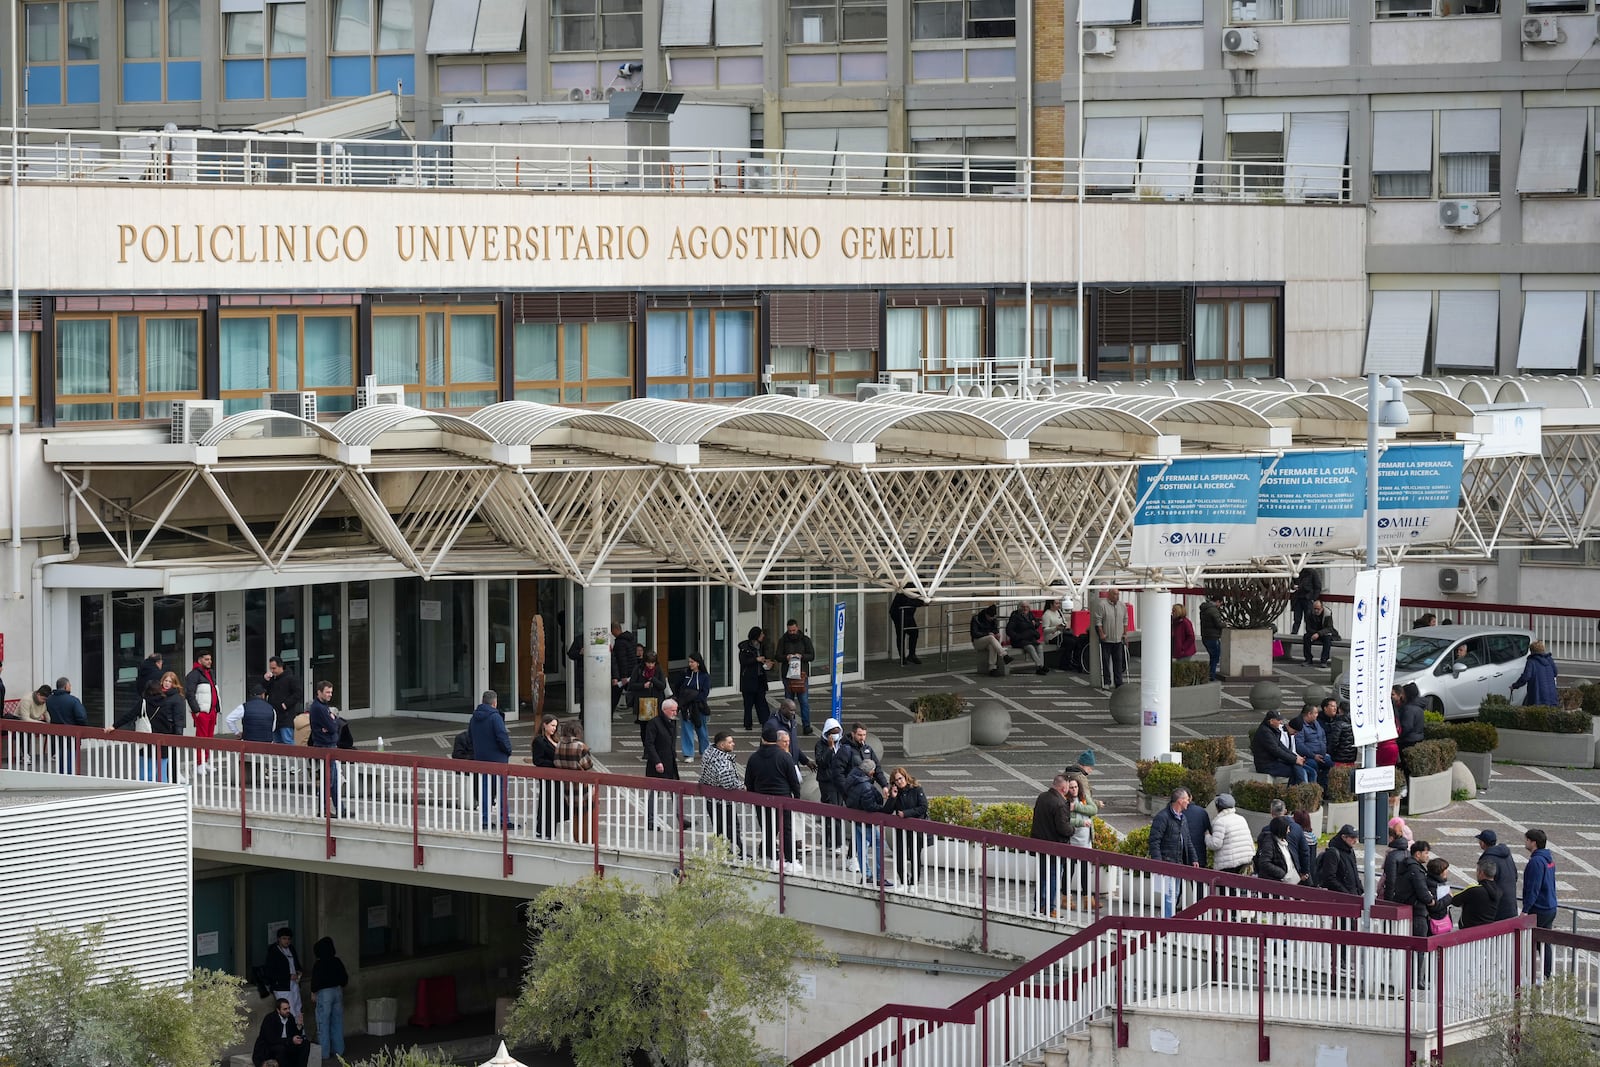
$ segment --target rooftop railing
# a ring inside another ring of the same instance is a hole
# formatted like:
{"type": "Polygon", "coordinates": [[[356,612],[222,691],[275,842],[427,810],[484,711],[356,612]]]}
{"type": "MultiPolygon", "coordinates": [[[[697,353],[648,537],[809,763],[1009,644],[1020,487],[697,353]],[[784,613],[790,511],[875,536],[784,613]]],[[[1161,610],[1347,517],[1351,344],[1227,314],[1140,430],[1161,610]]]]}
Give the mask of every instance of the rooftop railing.
{"type": "MultiPolygon", "coordinates": [[[[1101,201],[1339,204],[1350,198],[1348,165],[1252,160],[1084,159],[1025,157],[726,148],[650,148],[446,141],[337,140],[245,131],[124,132],[31,128],[19,131],[20,179],[32,183],[92,182],[215,185],[440,188],[543,192],[643,192],[904,198],[1075,199],[1081,170],[1086,198],[1101,201]]],[[[0,176],[11,182],[13,159],[9,127],[0,131],[0,176]]]]}

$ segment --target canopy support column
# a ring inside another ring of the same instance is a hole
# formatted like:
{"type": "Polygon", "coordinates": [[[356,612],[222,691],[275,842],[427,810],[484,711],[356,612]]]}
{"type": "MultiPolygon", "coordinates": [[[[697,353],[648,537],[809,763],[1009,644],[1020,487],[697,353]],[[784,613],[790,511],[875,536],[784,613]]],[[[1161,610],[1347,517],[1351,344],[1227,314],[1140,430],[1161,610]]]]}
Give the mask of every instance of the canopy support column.
{"type": "Polygon", "coordinates": [[[594,753],[601,754],[612,752],[611,721],[618,691],[612,685],[609,642],[611,588],[607,576],[602,574],[589,584],[582,586],[582,609],[584,654],[579,667],[583,672],[583,686],[584,698],[581,712],[586,742],[594,753]]]}
{"type": "Polygon", "coordinates": [[[1141,634],[1141,710],[1140,757],[1147,760],[1158,759],[1171,751],[1171,641],[1173,595],[1168,589],[1142,589],[1137,595],[1138,622],[1141,634]]]}

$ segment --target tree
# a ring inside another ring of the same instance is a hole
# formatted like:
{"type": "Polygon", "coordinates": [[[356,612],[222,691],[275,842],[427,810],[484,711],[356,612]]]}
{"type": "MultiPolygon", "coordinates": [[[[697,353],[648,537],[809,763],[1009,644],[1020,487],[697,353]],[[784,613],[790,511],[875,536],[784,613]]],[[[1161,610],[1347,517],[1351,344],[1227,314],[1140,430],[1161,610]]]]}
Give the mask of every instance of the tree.
{"type": "Polygon", "coordinates": [[[6,1021],[0,1039],[0,1058],[14,1067],[212,1067],[222,1049],[239,1041],[245,1027],[245,1009],[239,997],[244,982],[221,972],[197,969],[178,986],[146,987],[128,969],[101,975],[96,959],[103,941],[103,927],[96,923],[82,931],[37,929],[25,965],[0,1001],[0,1017],[6,1021]]]}
{"type": "Polygon", "coordinates": [[[1588,999],[1586,992],[1573,977],[1561,976],[1544,981],[1543,985],[1522,989],[1519,999],[1495,994],[1480,999],[1491,1019],[1484,1036],[1475,1043],[1467,1061],[1475,1067],[1587,1067],[1600,1059],[1594,1038],[1586,1024],[1588,999]]]}
{"type": "Polygon", "coordinates": [[[821,954],[821,941],[799,922],[772,914],[753,900],[753,880],[716,859],[690,860],[683,878],[658,890],[594,875],[570,887],[555,887],[538,896],[529,912],[531,956],[520,996],[506,1024],[512,1037],[558,1046],[569,1041],[577,1067],[610,1067],[631,1063],[635,1050],[644,1052],[655,1067],[746,1067],[771,1054],[755,1040],[755,1024],[780,1018],[799,987],[792,965],[798,954],[821,954]]]}

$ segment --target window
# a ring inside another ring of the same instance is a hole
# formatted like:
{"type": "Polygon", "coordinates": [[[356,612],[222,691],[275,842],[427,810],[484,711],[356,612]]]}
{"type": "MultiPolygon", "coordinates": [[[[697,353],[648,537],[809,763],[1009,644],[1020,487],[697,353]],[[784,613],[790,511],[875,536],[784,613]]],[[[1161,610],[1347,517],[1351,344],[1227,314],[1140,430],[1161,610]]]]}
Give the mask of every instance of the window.
{"type": "Polygon", "coordinates": [[[410,95],[415,93],[414,31],[413,12],[409,0],[333,0],[329,76],[329,94],[336,97],[362,96],[394,89],[398,83],[403,94],[410,95]]]}
{"type": "Polygon", "coordinates": [[[498,379],[498,308],[462,305],[416,309],[377,308],[373,316],[373,370],[380,384],[406,386],[408,403],[421,408],[479,408],[499,401],[498,379]]]}
{"type": "Polygon", "coordinates": [[[1349,0],[1232,0],[1229,6],[1229,22],[1236,24],[1247,24],[1261,22],[1296,21],[1349,21],[1349,0]]]}
{"type": "Polygon", "coordinates": [[[1500,191],[1499,158],[1500,114],[1498,109],[1449,109],[1436,113],[1429,111],[1379,111],[1374,114],[1373,152],[1374,196],[1380,198],[1430,198],[1434,196],[1495,196],[1500,191]],[[1434,183],[1434,126],[1438,123],[1438,183],[1434,183]]]}
{"type": "Polygon", "coordinates": [[[887,40],[887,5],[885,0],[789,0],[788,40],[790,44],[829,44],[843,42],[887,40]]]}
{"type": "Polygon", "coordinates": [[[912,0],[912,35],[914,40],[957,39],[974,40],[1012,38],[1016,36],[1016,0],[912,0]]]}
{"type": "MultiPolygon", "coordinates": [[[[1037,299],[1033,303],[1033,336],[1032,365],[1036,368],[1050,368],[1056,377],[1076,378],[1078,372],[1076,308],[1072,301],[1037,299]]],[[[1026,306],[1022,303],[1001,303],[996,308],[995,360],[1000,363],[1018,364],[1025,358],[1024,329],[1026,306]]]]}
{"type": "Polygon", "coordinates": [[[1318,199],[1343,200],[1348,194],[1347,168],[1348,120],[1347,112],[1310,112],[1287,115],[1276,113],[1231,113],[1226,116],[1229,160],[1233,163],[1226,178],[1234,190],[1244,196],[1282,197],[1293,202],[1318,199]]]}
{"type": "Polygon", "coordinates": [[[921,371],[925,390],[937,390],[953,384],[957,366],[974,367],[982,361],[984,348],[984,322],[981,298],[975,295],[958,304],[941,303],[942,296],[925,297],[914,294],[890,294],[891,307],[887,311],[887,334],[885,346],[885,368],[893,370],[916,370],[921,371]]]}
{"type": "Polygon", "coordinates": [[[855,396],[856,385],[874,381],[875,354],[869,350],[822,351],[801,346],[774,346],[771,351],[773,380],[816,383],[822,395],[855,396]]]}
{"type": "Polygon", "coordinates": [[[916,157],[912,160],[914,192],[924,195],[990,195],[999,187],[1014,186],[1017,180],[1016,139],[967,138],[944,140],[916,140],[911,148],[916,157]]]}
{"type": "Polygon", "coordinates": [[[880,303],[877,291],[776,292],[768,300],[768,327],[774,380],[817,383],[825,394],[853,395],[857,383],[874,381],[880,333],[879,326],[880,303]]]}
{"type": "Polygon", "coordinates": [[[68,2],[26,3],[24,7],[27,59],[27,103],[42,106],[99,102],[99,41],[98,2],[68,2]]]}
{"type": "MultiPolygon", "coordinates": [[[[1499,13],[1499,0],[1375,0],[1375,18],[1382,19],[1444,17],[1471,15],[1493,15],[1499,13]]],[[[1575,0],[1555,0],[1563,10],[1584,10],[1584,4],[1575,0]]],[[[1531,11],[1541,4],[1541,0],[1528,0],[1528,6],[1531,11]]]]}
{"type": "Polygon", "coordinates": [[[525,92],[528,86],[526,61],[522,57],[503,62],[486,62],[478,61],[439,63],[435,65],[437,90],[442,94],[467,94],[513,92],[525,92]]]}
{"type": "Polygon", "coordinates": [[[1499,331],[1500,293],[1496,290],[1461,290],[1439,292],[1433,366],[1435,372],[1447,369],[1476,371],[1493,373],[1497,366],[1499,331]]]}
{"type": "Polygon", "coordinates": [[[1432,194],[1434,112],[1429,111],[1396,111],[1373,113],[1373,196],[1381,198],[1429,198],[1432,194]]]}
{"type": "Polygon", "coordinates": [[[56,323],[56,417],[59,422],[158,419],[169,418],[171,399],[199,398],[200,315],[131,314],[59,317],[56,323]]]}
{"type": "Polygon", "coordinates": [[[123,0],[122,98],[125,103],[201,100],[201,53],[199,0],[123,0]]]}
{"type": "Polygon", "coordinates": [[[629,399],[633,392],[633,323],[625,321],[597,322],[516,322],[513,327],[515,399],[555,404],[608,403],[629,399]]]}
{"type": "Polygon", "coordinates": [[[1554,13],[1582,13],[1589,10],[1588,0],[1526,0],[1526,8],[1529,14],[1554,13]]]}
{"type": "Polygon", "coordinates": [[[1568,373],[1581,372],[1584,363],[1586,314],[1590,301],[1588,293],[1580,291],[1531,291],[1524,293],[1524,306],[1517,360],[1518,370],[1568,373]]]}
{"type": "Polygon", "coordinates": [[[306,3],[263,3],[259,11],[233,11],[224,14],[224,93],[226,99],[303,98],[306,93],[305,55],[306,45],[306,3]]]}
{"type": "Polygon", "coordinates": [[[1283,116],[1279,114],[1263,115],[1228,115],[1227,120],[1228,159],[1233,165],[1228,168],[1228,181],[1238,192],[1248,196],[1281,195],[1283,188],[1284,164],[1284,143],[1283,116]]]}
{"type": "Polygon", "coordinates": [[[1563,195],[1580,194],[1585,188],[1584,160],[1587,156],[1588,110],[1583,108],[1529,108],[1525,111],[1522,148],[1517,179],[1518,193],[1563,195]]]}
{"type": "Polygon", "coordinates": [[[675,310],[651,309],[646,318],[646,396],[673,399],[702,399],[753,396],[756,392],[756,311],[752,308],[699,308],[675,310]]]}
{"type": "MultiPolygon", "coordinates": [[[[20,387],[18,391],[21,398],[19,417],[23,423],[35,422],[35,390],[38,334],[30,329],[30,324],[24,320],[21,334],[20,387]]],[[[12,389],[12,335],[8,326],[0,334],[0,397],[4,397],[8,405],[12,389]]],[[[9,321],[9,309],[0,309],[0,320],[9,321]]]]}
{"type": "Polygon", "coordinates": [[[1183,377],[1188,327],[1188,291],[1183,289],[1155,289],[1100,290],[1095,315],[1095,379],[1106,381],[1175,380],[1183,377]]]}
{"type": "Polygon", "coordinates": [[[1272,378],[1278,373],[1278,361],[1276,357],[1276,321],[1277,301],[1273,299],[1197,299],[1195,307],[1195,360],[1194,375],[1197,379],[1240,378],[1272,378]]]}
{"type": "Polygon", "coordinates": [[[224,311],[219,325],[221,393],[227,415],[262,407],[261,394],[270,391],[317,391],[319,413],[342,412],[353,410],[355,374],[354,345],[354,311],[306,312],[277,309],[224,311]]]}
{"type": "Polygon", "coordinates": [[[552,0],[551,15],[551,51],[558,52],[635,50],[642,48],[643,38],[642,0],[552,0]]]}

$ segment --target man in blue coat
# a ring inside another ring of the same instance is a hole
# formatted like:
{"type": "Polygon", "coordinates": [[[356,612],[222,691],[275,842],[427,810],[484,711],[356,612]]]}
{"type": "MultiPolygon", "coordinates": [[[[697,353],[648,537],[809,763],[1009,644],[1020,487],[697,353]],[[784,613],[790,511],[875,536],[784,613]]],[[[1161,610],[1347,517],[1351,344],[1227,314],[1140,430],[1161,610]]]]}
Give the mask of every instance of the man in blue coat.
{"type": "MultiPolygon", "coordinates": [[[[512,746],[503,716],[498,709],[498,696],[494,690],[486,690],[482,695],[482,701],[473,712],[468,729],[475,761],[508,765],[512,752],[512,746]]],[[[481,826],[487,830],[489,824],[489,811],[496,795],[497,775],[483,774],[480,781],[481,826]]],[[[509,820],[509,797],[502,807],[501,826],[510,829],[516,828],[509,820]]]]}
{"type": "Polygon", "coordinates": [[[1295,739],[1295,751],[1306,758],[1307,765],[1314,767],[1316,779],[1326,793],[1329,772],[1333,764],[1329,751],[1326,731],[1319,719],[1319,706],[1308,702],[1302,709],[1299,729],[1295,739]]]}
{"type": "MultiPolygon", "coordinates": [[[[317,681],[313,699],[308,708],[310,731],[309,739],[311,747],[322,749],[337,749],[342,726],[336,708],[331,706],[334,689],[332,681],[317,681]]],[[[339,802],[339,763],[331,758],[328,762],[328,776],[327,795],[331,817],[339,817],[342,807],[339,802]]]]}

